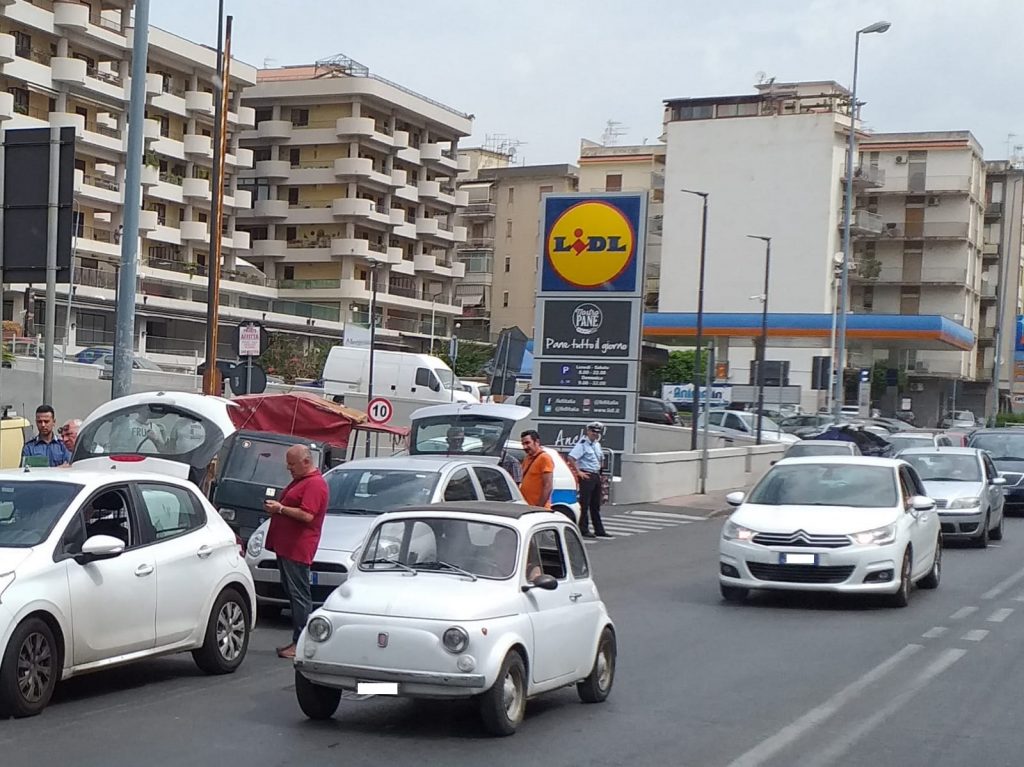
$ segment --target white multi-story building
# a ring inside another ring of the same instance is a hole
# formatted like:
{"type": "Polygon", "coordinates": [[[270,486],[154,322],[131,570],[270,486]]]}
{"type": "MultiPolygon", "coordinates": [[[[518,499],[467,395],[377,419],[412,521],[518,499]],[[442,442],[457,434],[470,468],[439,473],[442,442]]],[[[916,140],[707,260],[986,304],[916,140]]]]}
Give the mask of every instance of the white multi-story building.
{"type": "MultiPolygon", "coordinates": [[[[752,95],[666,100],[664,138],[667,150],[659,312],[693,312],[697,310],[701,224],[701,198],[680,191],[686,189],[709,193],[705,312],[756,313],[762,308],[755,298],[763,293],[765,247],[763,242],[746,238],[745,234],[773,237],[768,311],[826,314],[832,312],[833,257],[841,248],[840,224],[846,136],[849,125],[849,91],[835,82],[761,84],[752,95]]],[[[790,383],[804,388],[807,407],[817,403],[810,392],[812,356],[829,354],[827,342],[823,348],[768,349],[766,358],[790,360],[790,383]]],[[[728,359],[731,381],[748,383],[747,372],[756,352],[749,344],[733,345],[719,341],[719,359],[728,359]]]]}
{"type": "MultiPolygon", "coordinates": [[[[65,322],[69,286],[58,285],[58,338],[67,324],[69,349],[113,344],[114,300],[123,214],[133,8],[132,0],[76,2],[9,0],[0,4],[0,115],[5,129],[70,125],[76,132],[74,280],[70,322],[65,322]]],[[[146,93],[145,150],[135,332],[136,350],[167,366],[189,368],[205,354],[206,278],[209,250],[209,213],[216,51],[155,28],[150,30],[146,93]]],[[[237,170],[252,165],[252,151],[238,147],[238,131],[254,125],[253,109],[241,105],[241,89],[255,82],[255,68],[232,60],[225,177],[224,258],[222,321],[227,326],[244,319],[263,319],[272,329],[308,332],[308,308],[281,305],[263,275],[248,264],[249,236],[234,229],[237,210],[250,206],[249,194],[236,189],[237,170]]],[[[42,332],[42,286],[10,285],[5,296],[4,317],[25,325],[23,333],[42,332]]],[[[337,321],[330,332],[341,332],[337,321]]]]}
{"type": "Polygon", "coordinates": [[[255,110],[255,129],[241,133],[241,143],[254,153],[255,168],[241,172],[240,186],[251,194],[253,204],[238,215],[252,241],[252,262],[278,286],[280,299],[312,303],[318,313],[340,322],[368,326],[373,267],[378,269],[377,314],[378,339],[384,344],[421,350],[428,347],[430,337],[447,337],[452,331],[451,319],[462,312],[455,285],[464,276],[464,265],[455,258],[455,249],[466,240],[466,228],[456,223],[456,214],[466,205],[467,194],[454,188],[457,173],[468,168],[468,161],[457,154],[457,142],[471,132],[472,117],[376,76],[353,60],[341,56],[312,65],[260,70],[256,85],[244,91],[244,103],[255,110]]]}

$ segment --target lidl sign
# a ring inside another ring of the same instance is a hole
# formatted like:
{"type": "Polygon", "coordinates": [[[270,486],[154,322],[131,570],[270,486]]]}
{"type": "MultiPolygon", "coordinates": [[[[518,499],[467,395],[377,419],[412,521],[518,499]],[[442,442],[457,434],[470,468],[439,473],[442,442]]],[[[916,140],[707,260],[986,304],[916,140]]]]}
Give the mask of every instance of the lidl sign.
{"type": "Polygon", "coordinates": [[[599,292],[636,293],[641,290],[640,254],[643,244],[646,197],[641,194],[610,193],[601,195],[559,195],[546,197],[544,201],[544,226],[541,292],[599,292]]]}

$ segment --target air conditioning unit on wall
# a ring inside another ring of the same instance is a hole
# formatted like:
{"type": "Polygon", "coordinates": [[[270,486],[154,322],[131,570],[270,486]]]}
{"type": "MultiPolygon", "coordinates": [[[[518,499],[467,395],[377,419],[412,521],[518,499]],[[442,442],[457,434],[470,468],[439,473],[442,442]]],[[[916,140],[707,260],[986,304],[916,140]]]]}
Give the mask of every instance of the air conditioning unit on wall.
{"type": "Polygon", "coordinates": [[[902,155],[897,155],[895,158],[895,163],[898,165],[904,164],[906,162],[906,158],[902,155]]]}
{"type": "Polygon", "coordinates": [[[928,206],[936,206],[940,205],[941,198],[937,196],[930,196],[927,200],[928,206]]]}

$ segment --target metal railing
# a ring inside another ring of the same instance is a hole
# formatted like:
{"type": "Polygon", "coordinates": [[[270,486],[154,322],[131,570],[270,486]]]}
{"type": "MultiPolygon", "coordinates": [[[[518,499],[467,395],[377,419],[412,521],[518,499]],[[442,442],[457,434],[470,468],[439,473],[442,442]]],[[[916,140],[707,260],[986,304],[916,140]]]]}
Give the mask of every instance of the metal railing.
{"type": "Polygon", "coordinates": [[[91,175],[83,175],[83,183],[92,186],[115,192],[120,192],[120,187],[116,180],[101,176],[91,175]]]}
{"type": "Polygon", "coordinates": [[[272,304],[272,311],[294,316],[338,322],[340,321],[340,309],[290,301],[274,300],[272,304]]]}
{"type": "Polygon", "coordinates": [[[286,279],[278,281],[278,287],[281,289],[300,289],[304,290],[311,289],[341,289],[341,279],[286,279]]]}
{"type": "Polygon", "coordinates": [[[898,239],[923,239],[932,238],[955,239],[966,239],[969,235],[969,224],[965,222],[926,222],[921,224],[886,223],[877,236],[881,239],[889,238],[898,239]]]}
{"type": "Polygon", "coordinates": [[[877,282],[887,283],[919,284],[923,285],[934,284],[942,284],[966,286],[967,282],[967,272],[966,268],[944,267],[923,268],[918,271],[906,270],[900,267],[884,267],[879,270],[877,282]]]}

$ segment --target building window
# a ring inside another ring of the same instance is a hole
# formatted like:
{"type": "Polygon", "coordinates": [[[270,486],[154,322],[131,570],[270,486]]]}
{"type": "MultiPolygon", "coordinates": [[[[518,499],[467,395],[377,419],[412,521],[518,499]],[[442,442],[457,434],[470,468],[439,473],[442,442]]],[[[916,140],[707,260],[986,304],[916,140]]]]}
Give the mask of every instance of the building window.
{"type": "Polygon", "coordinates": [[[271,154],[271,147],[261,147],[253,150],[253,158],[254,162],[268,161],[272,159],[271,154]]]}
{"type": "Polygon", "coordinates": [[[505,273],[509,273],[510,271],[511,259],[510,257],[505,257],[504,264],[504,269],[505,273]]]}
{"type": "Polygon", "coordinates": [[[293,126],[298,127],[304,127],[309,125],[309,109],[293,109],[291,111],[291,121],[293,126]]]}
{"type": "Polygon", "coordinates": [[[553,186],[549,185],[539,186],[539,197],[543,200],[543,195],[553,193],[553,186]]]}
{"type": "Polygon", "coordinates": [[[509,294],[508,290],[503,292],[502,304],[505,309],[509,306],[509,294]]]}
{"type": "Polygon", "coordinates": [[[514,194],[515,188],[508,188],[508,195],[507,200],[508,204],[514,204],[514,194]]]}
{"type": "Polygon", "coordinates": [[[13,87],[8,89],[8,92],[12,94],[14,105],[14,112],[18,114],[27,115],[29,110],[29,94],[27,90],[20,88],[13,87]]]}
{"type": "Polygon", "coordinates": [[[290,206],[297,206],[299,203],[299,190],[296,186],[288,189],[288,201],[290,206]]]}
{"type": "Polygon", "coordinates": [[[713,118],[714,105],[702,105],[700,106],[680,106],[675,109],[675,120],[686,120],[709,119],[713,118]]]}
{"type": "Polygon", "coordinates": [[[94,344],[102,345],[110,342],[113,331],[113,315],[87,313],[80,310],[77,314],[76,335],[77,341],[81,344],[89,345],[94,344]]]}
{"type": "Polygon", "coordinates": [[[506,238],[512,238],[512,231],[513,223],[510,218],[506,223],[506,238]]]}
{"type": "Polygon", "coordinates": [[[295,266],[283,266],[283,280],[295,280],[295,266]]]}
{"type": "Polygon", "coordinates": [[[604,191],[617,192],[622,190],[622,174],[606,174],[606,187],[604,191]]]}
{"type": "Polygon", "coordinates": [[[160,128],[160,135],[163,137],[170,137],[170,128],[169,117],[165,115],[162,115],[158,117],[160,128]]]}
{"type": "Polygon", "coordinates": [[[273,109],[268,107],[269,108],[259,108],[255,109],[255,118],[254,123],[258,126],[261,122],[271,120],[273,117],[273,109]]]}
{"type": "Polygon", "coordinates": [[[300,163],[301,152],[300,148],[296,147],[289,150],[289,158],[291,167],[295,168],[299,167],[300,163]]]}
{"type": "Polygon", "coordinates": [[[289,226],[285,228],[285,237],[286,241],[290,242],[294,242],[298,240],[297,231],[297,227],[293,226],[289,226]]]}
{"type": "Polygon", "coordinates": [[[15,56],[27,59],[31,58],[31,36],[23,32],[15,31],[13,34],[15,41],[15,56]]]}

